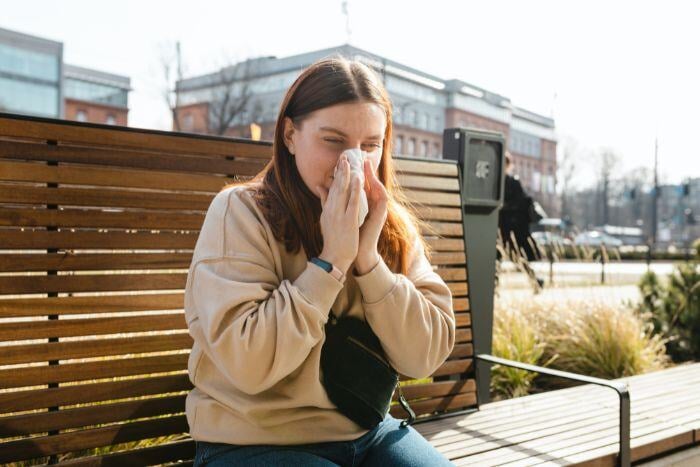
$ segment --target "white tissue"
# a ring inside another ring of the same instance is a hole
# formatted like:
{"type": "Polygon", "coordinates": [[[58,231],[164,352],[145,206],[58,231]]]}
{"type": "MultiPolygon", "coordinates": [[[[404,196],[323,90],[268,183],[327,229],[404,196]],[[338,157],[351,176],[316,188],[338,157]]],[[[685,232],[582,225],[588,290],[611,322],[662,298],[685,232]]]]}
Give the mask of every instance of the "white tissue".
{"type": "MultiPolygon", "coordinates": [[[[347,157],[350,166],[350,170],[356,172],[360,175],[361,185],[360,202],[358,220],[358,224],[362,225],[368,213],[368,202],[366,193],[364,189],[365,183],[364,168],[363,170],[364,163],[364,159],[370,157],[370,159],[374,155],[361,150],[357,148],[353,148],[344,151],[347,157]]],[[[336,166],[336,172],[338,167],[336,166]]]]}

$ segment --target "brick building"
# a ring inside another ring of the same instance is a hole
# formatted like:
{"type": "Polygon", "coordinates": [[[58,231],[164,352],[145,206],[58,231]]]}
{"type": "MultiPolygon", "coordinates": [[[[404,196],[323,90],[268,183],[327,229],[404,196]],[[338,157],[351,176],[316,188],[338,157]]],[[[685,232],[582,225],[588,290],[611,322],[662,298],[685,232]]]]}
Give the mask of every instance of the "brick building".
{"type": "Polygon", "coordinates": [[[108,124],[128,125],[128,93],[130,89],[130,78],[86,68],[69,65],[63,62],[63,43],[0,28],[0,111],[22,114],[108,124]]]}
{"type": "Polygon", "coordinates": [[[514,159],[514,172],[518,174],[526,190],[532,194],[551,215],[558,211],[555,191],[557,166],[555,125],[553,119],[513,105],[508,98],[456,79],[446,80],[348,45],[283,58],[263,57],[247,60],[210,74],[183,79],[177,83],[178,106],[173,127],[187,132],[216,133],[250,138],[250,123],[256,123],[262,127],[262,139],[272,140],[278,111],[285,92],[303,69],[318,59],[337,53],[366,63],[379,73],[391,97],[394,108],[394,150],[397,155],[427,158],[440,158],[442,151],[442,132],[447,127],[471,127],[502,132],[514,159]],[[231,102],[239,99],[247,104],[228,121],[229,115],[224,118],[220,102],[231,102]]]}

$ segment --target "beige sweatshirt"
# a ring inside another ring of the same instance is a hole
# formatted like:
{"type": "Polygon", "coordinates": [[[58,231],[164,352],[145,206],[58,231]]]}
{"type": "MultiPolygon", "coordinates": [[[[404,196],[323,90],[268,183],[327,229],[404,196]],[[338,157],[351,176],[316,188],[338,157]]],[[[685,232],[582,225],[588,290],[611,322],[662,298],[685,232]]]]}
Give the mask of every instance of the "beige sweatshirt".
{"type": "Polygon", "coordinates": [[[225,189],[216,195],[208,209],[193,255],[185,289],[185,314],[190,333],[194,341],[188,364],[189,376],[194,386],[186,398],[186,413],[191,435],[195,440],[236,444],[301,444],[355,439],[368,431],[341,414],[328,397],[321,382],[320,355],[324,339],[324,327],[331,308],[336,316],[351,315],[364,319],[378,336],[393,367],[400,373],[416,378],[427,377],[444,362],[454,347],[455,321],[450,290],[429,263],[419,242],[415,242],[407,275],[395,274],[382,261],[371,271],[359,277],[349,272],[344,285],[306,258],[303,248],[296,254],[287,253],[283,244],[275,240],[269,225],[246,187],[239,186],[225,189]]]}

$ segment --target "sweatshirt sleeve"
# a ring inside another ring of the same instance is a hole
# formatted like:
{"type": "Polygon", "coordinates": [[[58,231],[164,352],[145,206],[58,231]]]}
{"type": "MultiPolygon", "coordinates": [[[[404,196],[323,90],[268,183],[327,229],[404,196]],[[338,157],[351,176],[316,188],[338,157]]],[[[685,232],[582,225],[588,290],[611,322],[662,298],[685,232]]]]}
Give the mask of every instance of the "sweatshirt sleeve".
{"type": "Polygon", "coordinates": [[[440,276],[433,269],[425,255],[421,242],[415,237],[407,275],[393,273],[382,259],[369,273],[355,277],[362,293],[366,319],[379,338],[391,364],[400,373],[413,378],[422,378],[431,375],[447,358],[454,347],[456,327],[451,292],[440,276]]]}
{"type": "Polygon", "coordinates": [[[197,246],[218,245],[222,248],[219,255],[201,251],[194,256],[201,258],[191,265],[185,292],[185,309],[190,333],[217,368],[235,388],[248,394],[257,394],[270,388],[299,367],[307,357],[311,350],[322,338],[329,311],[343,285],[328,273],[312,263],[307,262],[305,270],[294,280],[280,279],[276,271],[272,251],[266,239],[267,235],[255,212],[241,200],[238,193],[232,193],[221,215],[207,216],[199,236],[205,236],[197,246]],[[219,233],[225,237],[224,243],[210,237],[219,233]]]}

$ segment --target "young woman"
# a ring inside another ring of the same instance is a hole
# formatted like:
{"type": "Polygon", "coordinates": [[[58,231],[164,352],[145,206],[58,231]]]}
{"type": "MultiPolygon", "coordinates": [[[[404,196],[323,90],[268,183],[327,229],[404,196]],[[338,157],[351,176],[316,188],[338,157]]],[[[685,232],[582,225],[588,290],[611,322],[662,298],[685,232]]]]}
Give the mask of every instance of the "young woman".
{"type": "Polygon", "coordinates": [[[455,343],[455,321],[450,290],[428,262],[425,244],[418,230],[419,221],[408,209],[396,185],[391,150],[392,131],[391,102],[377,75],[362,63],[338,57],[321,60],[304,71],[287,92],[279,112],[270,164],[250,181],[227,186],[211,201],[195,248],[185,291],[185,312],[193,344],[188,367],[193,387],[186,400],[186,415],[196,447],[195,465],[452,465],[411,426],[403,427],[389,414],[374,429],[366,430],[344,415],[330,400],[321,381],[320,356],[330,309],[336,317],[355,316],[368,323],[380,341],[390,363],[399,373],[418,378],[429,376],[446,360],[455,343]],[[351,171],[344,150],[354,148],[375,153],[364,163],[364,187],[357,172],[351,171]],[[361,190],[367,194],[369,213],[361,226],[358,217],[361,190]]]}

